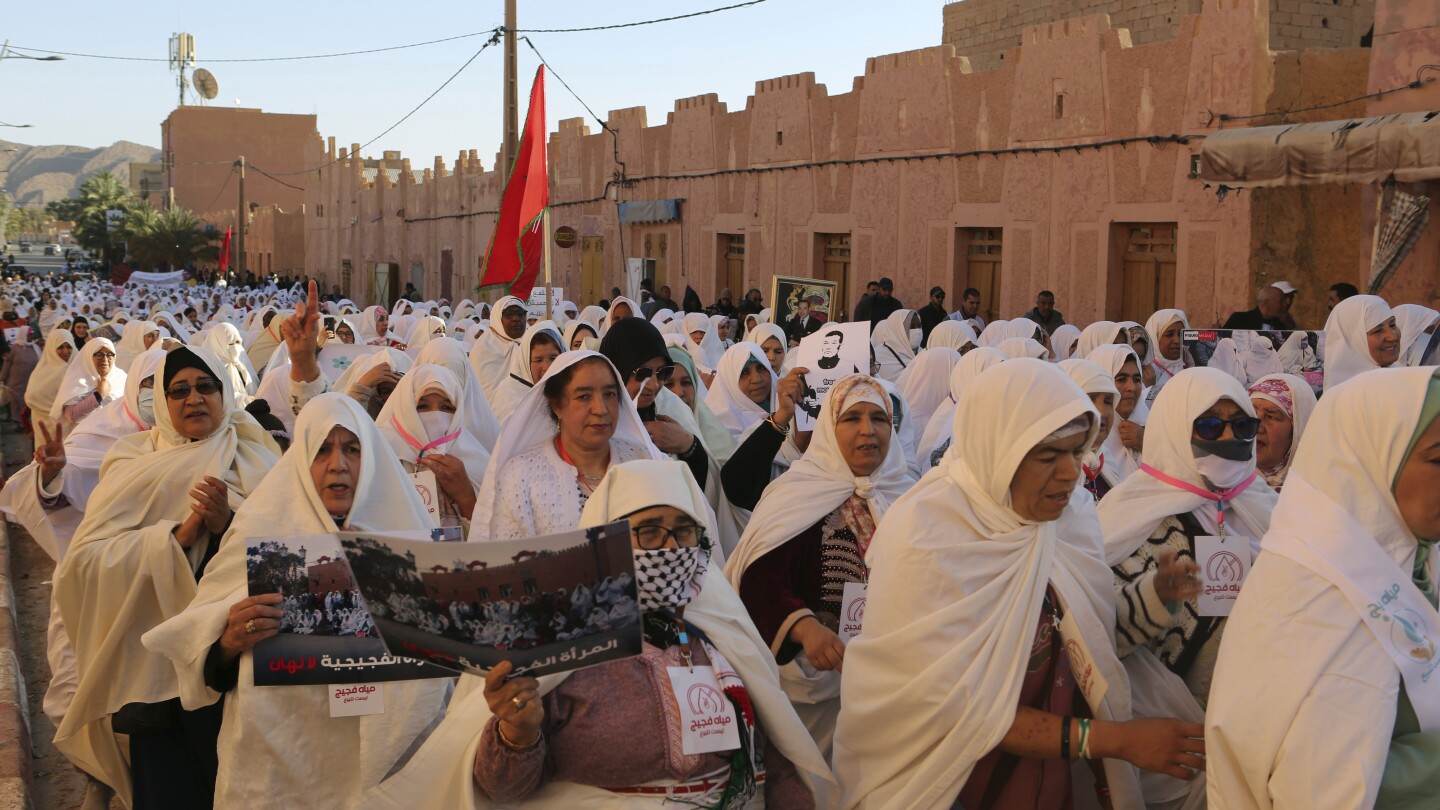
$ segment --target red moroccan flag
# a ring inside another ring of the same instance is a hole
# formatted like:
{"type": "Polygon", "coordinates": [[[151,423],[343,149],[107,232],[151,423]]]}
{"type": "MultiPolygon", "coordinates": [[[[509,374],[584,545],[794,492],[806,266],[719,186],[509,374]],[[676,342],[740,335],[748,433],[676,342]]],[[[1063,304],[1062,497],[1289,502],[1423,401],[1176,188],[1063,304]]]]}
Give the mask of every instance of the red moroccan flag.
{"type": "Polygon", "coordinates": [[[227,227],[222,239],[222,245],[220,249],[218,261],[218,269],[220,273],[226,273],[230,262],[230,258],[232,227],[227,227]]]}
{"type": "Polygon", "coordinates": [[[503,193],[499,214],[481,270],[480,288],[503,287],[508,294],[527,299],[542,265],[545,236],[542,225],[543,212],[549,204],[544,91],[544,65],[538,69],[532,88],[529,108],[513,165],[503,193]]]}

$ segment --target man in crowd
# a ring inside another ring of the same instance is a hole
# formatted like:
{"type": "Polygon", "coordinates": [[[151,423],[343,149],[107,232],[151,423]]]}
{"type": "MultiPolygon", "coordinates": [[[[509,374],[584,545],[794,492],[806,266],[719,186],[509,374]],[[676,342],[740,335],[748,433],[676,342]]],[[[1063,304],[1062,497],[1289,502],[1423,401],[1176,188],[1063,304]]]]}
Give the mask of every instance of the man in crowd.
{"type": "Polygon", "coordinates": [[[745,300],[741,302],[737,309],[737,316],[742,319],[747,315],[752,314],[758,315],[764,308],[761,292],[758,288],[752,288],[747,292],[745,300]]]}
{"type": "MultiPolygon", "coordinates": [[[[882,277],[878,283],[878,291],[876,295],[868,300],[868,314],[872,333],[880,322],[885,320],[892,313],[903,308],[903,303],[893,295],[893,282],[887,277],[882,277]]],[[[860,320],[857,314],[856,320],[860,320]]]]}
{"type": "Polygon", "coordinates": [[[869,320],[871,316],[870,311],[871,302],[878,297],[879,291],[879,282],[872,280],[866,284],[866,292],[859,300],[854,310],[852,320],[856,322],[864,320],[869,320]]]}
{"type": "Polygon", "coordinates": [[[1053,334],[1055,330],[1065,323],[1063,316],[1055,307],[1055,297],[1053,291],[1043,290],[1037,295],[1035,307],[1023,316],[1033,321],[1040,325],[1047,334],[1053,334]]]}
{"type": "Polygon", "coordinates": [[[655,300],[656,306],[656,312],[660,309],[669,309],[676,312],[680,312],[682,307],[673,299],[671,288],[667,285],[661,287],[659,296],[655,300]]]}
{"type": "Polygon", "coordinates": [[[1281,329],[1296,330],[1298,327],[1291,313],[1298,289],[1287,281],[1281,280],[1271,284],[1283,294],[1281,320],[1281,329]]]}
{"type": "Polygon", "coordinates": [[[711,314],[722,315],[731,318],[737,317],[737,309],[731,289],[727,287],[722,290],[716,303],[709,308],[711,314]]]}
{"type": "Polygon", "coordinates": [[[1358,295],[1359,291],[1355,285],[1344,282],[1333,284],[1329,289],[1327,304],[1327,308],[1331,310],[1342,301],[1348,298],[1358,295]]]}
{"type": "Polygon", "coordinates": [[[970,325],[977,335],[985,329],[985,322],[979,313],[981,301],[979,289],[971,287],[965,289],[962,295],[960,308],[949,316],[949,319],[959,321],[970,325]]]}
{"type": "Polygon", "coordinates": [[[928,303],[918,311],[923,332],[922,345],[927,341],[932,329],[948,317],[948,312],[945,307],[946,294],[942,287],[936,286],[930,290],[930,298],[928,303]]]}
{"type": "Polygon", "coordinates": [[[1266,285],[1259,289],[1256,298],[1257,306],[1252,310],[1232,313],[1221,327],[1225,329],[1258,330],[1278,330],[1284,328],[1285,292],[1273,285],[1266,285]]]}

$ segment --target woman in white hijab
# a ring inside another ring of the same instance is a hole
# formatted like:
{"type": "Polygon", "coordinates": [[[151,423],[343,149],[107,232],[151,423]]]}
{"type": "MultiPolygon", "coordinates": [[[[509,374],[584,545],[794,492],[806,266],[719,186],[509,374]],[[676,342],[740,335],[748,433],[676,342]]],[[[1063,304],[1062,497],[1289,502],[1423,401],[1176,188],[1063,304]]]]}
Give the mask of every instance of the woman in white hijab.
{"type": "Polygon", "coordinates": [[[1170,720],[1131,720],[1129,685],[1111,646],[1115,596],[1088,494],[1077,492],[1081,462],[1099,422],[1088,399],[1063,371],[1044,361],[1018,358],[991,369],[963,393],[954,418],[967,434],[965,454],[943,462],[890,508],[865,558],[871,570],[863,630],[847,649],[833,765],[842,787],[841,808],[936,808],[998,806],[1070,807],[1074,791],[1070,758],[1104,759],[1105,792],[1116,809],[1143,806],[1133,764],[1180,775],[1204,767],[1199,727],[1170,720]]]}
{"type": "Polygon", "coordinates": [[[610,301],[609,308],[601,324],[602,335],[612,327],[616,321],[630,317],[641,317],[642,310],[640,306],[630,299],[623,296],[618,296],[610,301]]]}
{"type": "Polygon", "coordinates": [[[1112,321],[1101,320],[1090,324],[1083,329],[1073,356],[1082,359],[1090,359],[1089,355],[1097,348],[1110,344],[1125,343],[1126,339],[1124,329],[1118,324],[1112,321]]]}
{"type": "Polygon", "coordinates": [[[221,359],[230,378],[231,388],[235,393],[237,407],[242,407],[252,399],[257,387],[257,376],[254,369],[249,366],[249,358],[244,350],[242,338],[237,328],[228,323],[222,322],[213,326],[208,332],[202,346],[221,359]]]}
{"type": "Polygon", "coordinates": [[[1100,366],[1111,376],[1119,395],[1115,402],[1115,420],[1100,450],[1106,462],[1101,472],[1108,487],[1112,488],[1137,471],[1142,460],[1145,429],[1151,411],[1144,395],[1143,374],[1139,358],[1130,346],[1119,344],[1104,344],[1091,351],[1086,358],[1100,366]]]}
{"type": "Polygon", "coordinates": [[[94,338],[87,341],[67,366],[65,376],[58,389],[50,413],[51,421],[69,428],[78,423],[99,407],[122,396],[125,388],[126,373],[115,365],[115,350],[112,342],[104,338],[94,338]]]}
{"type": "Polygon", "coordinates": [[[1274,374],[1261,378],[1249,387],[1249,392],[1260,426],[1256,439],[1256,458],[1257,468],[1269,486],[1277,492],[1281,490],[1311,414],[1317,403],[1312,387],[1303,379],[1290,374],[1274,374]]]}
{"type": "Polygon", "coordinates": [[[1099,430],[1082,464],[1083,487],[1098,501],[1108,494],[1110,486],[1102,475],[1105,464],[1103,445],[1115,418],[1115,404],[1119,396],[1114,380],[1106,370],[1092,361],[1080,359],[1068,359],[1058,364],[1089,398],[1099,414],[1099,430]]]}
{"type": "Polygon", "coordinates": [[[1057,363],[1070,359],[1075,358],[1081,333],[1079,327],[1069,323],[1059,326],[1050,337],[1052,353],[1057,363]]]}
{"type": "Polygon", "coordinates": [[[489,450],[465,426],[465,391],[450,369],[437,365],[419,365],[402,378],[376,419],[376,424],[407,472],[413,475],[427,470],[435,474],[438,499],[431,512],[441,527],[461,526],[468,532],[479,488],[490,457],[489,450]]]}
{"type": "Polygon", "coordinates": [[[359,323],[360,331],[359,340],[365,344],[374,345],[388,345],[387,335],[389,326],[388,315],[384,307],[373,305],[365,308],[361,314],[359,323]]]}
{"type": "Polygon", "coordinates": [[[898,437],[904,447],[907,458],[917,458],[922,469],[929,469],[929,465],[916,457],[920,441],[934,414],[950,395],[950,381],[953,370],[962,357],[956,350],[940,347],[930,347],[920,352],[911,366],[904,371],[895,383],[909,408],[898,437]]]}
{"type": "Polygon", "coordinates": [[[972,327],[966,322],[947,319],[938,323],[931,332],[926,344],[926,348],[951,348],[963,355],[979,345],[979,340],[972,327]]]}
{"type": "Polygon", "coordinates": [[[1400,358],[1401,335],[1394,313],[1384,299],[1371,295],[1356,295],[1342,301],[1331,311],[1325,327],[1324,388],[1328,390],[1363,372],[1396,364],[1400,358]]]}
{"type": "Polygon", "coordinates": [[[998,350],[990,347],[977,347],[960,359],[950,373],[947,398],[941,402],[931,417],[918,444],[916,457],[923,471],[939,465],[943,456],[950,450],[953,441],[954,415],[956,404],[975,378],[988,369],[1006,360],[1006,356],[998,350]]]}
{"type": "Polygon", "coordinates": [[[874,378],[852,374],[838,381],[823,401],[814,436],[803,457],[767,487],[727,565],[725,574],[743,598],[749,613],[781,669],[781,683],[825,756],[829,756],[839,704],[840,675],[846,640],[858,632],[859,621],[850,615],[854,599],[863,599],[868,573],[864,557],[877,527],[889,506],[915,483],[893,436],[891,399],[874,378]]]}
{"type": "Polygon", "coordinates": [[[594,350],[598,347],[600,339],[598,327],[583,318],[573,320],[565,326],[562,337],[562,343],[564,351],[569,351],[587,348],[594,350]]]}
{"type": "Polygon", "coordinates": [[[171,662],[183,704],[190,711],[224,703],[218,743],[220,768],[213,792],[216,808],[298,805],[320,808],[352,808],[363,791],[379,782],[425,732],[438,723],[449,689],[449,680],[393,681],[375,685],[384,692],[384,714],[356,717],[332,717],[328,686],[255,687],[251,651],[256,643],[277,634],[280,594],[248,595],[247,545],[257,537],[329,534],[338,530],[407,531],[433,526],[409,481],[368,416],[349,398],[331,392],[312,399],[297,420],[293,447],[237,512],[218,555],[208,567],[188,608],[144,636],[145,649],[171,662]]]}
{"type": "Polygon", "coordinates": [[[135,808],[209,805],[213,788],[215,712],[181,712],[174,702],[180,690],[170,662],[141,648],[141,635],[184,609],[194,595],[197,581],[237,508],[278,460],[278,446],[249,414],[233,408],[233,395],[221,362],[206,350],[181,347],[167,354],[156,373],[157,389],[166,392],[164,407],[157,408],[155,428],[119,439],[105,457],[100,478],[75,537],[56,572],[54,596],[76,653],[79,681],[75,699],[56,733],[55,744],[70,760],[115,789],[125,803],[135,808]],[[129,734],[129,761],[127,766],[117,736],[129,734]]]}
{"type": "Polygon", "coordinates": [[[707,374],[713,374],[726,350],[709,317],[703,313],[690,313],[684,316],[682,328],[686,341],[686,346],[700,371],[707,374]]]}
{"type": "Polygon", "coordinates": [[[159,327],[152,322],[132,320],[124,325],[120,340],[116,345],[116,366],[127,369],[141,353],[148,350],[159,337],[159,327]]]}
{"type": "Polygon", "coordinates": [[[589,499],[579,523],[587,528],[626,518],[632,520],[637,561],[664,560],[665,567],[645,566],[638,584],[641,604],[647,606],[644,655],[555,676],[507,678],[509,665],[494,668],[482,686],[472,675],[461,679],[476,686],[447,713],[447,719],[400,773],[385,782],[359,805],[364,810],[427,810],[504,807],[661,808],[679,803],[728,808],[752,807],[752,797],[770,808],[821,808],[833,805],[834,787],[828,768],[781,691],[765,645],[747,618],[738,597],[710,560],[709,525],[704,498],[682,462],[639,459],[616,467],[589,499]],[[681,668],[690,657],[699,677],[715,676],[728,699],[754,708],[739,715],[744,748],[701,754],[684,753],[676,717],[666,706],[670,689],[665,667],[681,668]]]}
{"type": "Polygon", "coordinates": [[[416,365],[438,365],[449,369],[455,376],[463,390],[464,404],[462,408],[465,429],[472,435],[489,451],[499,439],[500,425],[478,382],[470,365],[463,344],[452,338],[435,338],[424,348],[416,359],[416,365]]]}
{"type": "Polygon", "coordinates": [[[901,309],[892,313],[877,325],[871,337],[872,356],[879,365],[878,377],[893,382],[913,362],[921,340],[921,331],[918,325],[918,318],[912,310],[901,309]]]}
{"type": "Polygon", "coordinates": [[[418,317],[410,326],[404,340],[406,353],[414,357],[434,338],[446,336],[445,321],[438,317],[431,315],[418,317]]]}
{"type": "Polygon", "coordinates": [[[1440,748],[1440,683],[1433,678],[1436,638],[1440,638],[1432,553],[1440,531],[1440,474],[1440,383],[1431,367],[1368,373],[1364,384],[1347,384],[1327,391],[1317,407],[1293,465],[1260,555],[1229,619],[1206,719],[1211,806],[1249,810],[1253,808],[1425,807],[1440,790],[1436,751],[1440,748]]]}
{"type": "Polygon", "coordinates": [[[735,345],[726,351],[717,367],[715,375],[710,384],[705,401],[718,420],[728,429],[737,446],[743,442],[756,425],[767,418],[776,404],[776,388],[777,376],[757,345],[748,341],[735,345]]]}
{"type": "Polygon", "coordinates": [[[1393,308],[1400,334],[1400,359],[1397,365],[1410,366],[1420,365],[1440,320],[1440,313],[1434,309],[1416,304],[1401,304],[1393,308]]]}
{"type": "Polygon", "coordinates": [[[491,405],[498,420],[503,423],[559,355],[565,351],[559,329],[553,321],[543,320],[530,327],[510,355],[505,376],[498,384],[491,405]]]}
{"type": "MultiPolygon", "coordinates": [[[[376,418],[404,374],[408,372],[416,362],[409,356],[397,348],[385,347],[373,353],[361,356],[352,363],[329,388],[355,399],[372,417],[376,418]]],[[[283,407],[277,412],[272,402],[272,411],[284,422],[289,414],[287,428],[294,425],[294,413],[292,407],[283,407]]]]}
{"type": "Polygon", "coordinates": [[[1231,536],[1249,540],[1235,554],[1249,553],[1252,559],[1268,526],[1277,495],[1256,474],[1254,440],[1259,424],[1248,394],[1234,379],[1214,369],[1193,368],[1176,375],[1157,399],[1147,427],[1145,462],[1101,501],[1097,509],[1106,546],[1106,561],[1115,570],[1117,599],[1116,649],[1123,658],[1139,647],[1146,647],[1183,683],[1202,709],[1207,699],[1225,623],[1223,615],[1203,611],[1199,601],[1200,537],[1231,536]]]}
{"type": "Polygon", "coordinates": [[[979,336],[979,344],[984,347],[995,347],[1001,341],[1008,337],[1007,330],[1009,321],[997,319],[984,327],[979,336]]]}
{"type": "MultiPolygon", "coordinates": [[[[1045,360],[1049,360],[1049,352],[1044,345],[1032,338],[1016,338],[1012,337],[1001,341],[996,348],[1011,359],[1026,358],[1045,360]]],[[[1019,321],[1011,321],[1012,324],[1019,321]]]]}
{"type": "Polygon", "coordinates": [[[517,406],[491,455],[472,522],[477,540],[507,540],[573,531],[583,506],[611,468],[631,460],[664,457],[652,443],[615,367],[603,354],[584,350],[564,353],[517,406]]]}
{"type": "Polygon", "coordinates": [[[284,342],[281,332],[281,327],[288,314],[273,307],[267,306],[261,310],[256,322],[258,329],[249,343],[247,351],[252,367],[258,370],[266,367],[272,355],[284,342]],[[265,323],[265,317],[269,317],[269,323],[265,323]]]}
{"type": "Polygon", "coordinates": [[[778,377],[785,373],[784,367],[788,357],[788,348],[787,337],[779,325],[768,323],[761,323],[756,326],[747,337],[746,341],[758,345],[768,361],[771,368],[778,377]]]}
{"type": "Polygon", "coordinates": [[[1183,331],[1190,328],[1186,313],[1177,309],[1161,309],[1152,314],[1144,326],[1152,349],[1151,364],[1155,378],[1147,398],[1152,401],[1166,383],[1183,369],[1194,365],[1194,361],[1186,356],[1183,344],[1183,331]]]}
{"type": "Polygon", "coordinates": [[[62,420],[51,416],[71,362],[77,352],[73,336],[69,331],[56,328],[49,331],[46,335],[40,361],[31,372],[25,394],[25,404],[29,408],[32,423],[39,437],[42,423],[52,436],[58,435],[62,420]]]}
{"type": "Polygon", "coordinates": [[[498,300],[490,315],[490,327],[479,337],[471,348],[469,356],[471,366],[485,393],[487,401],[494,402],[501,382],[505,377],[510,355],[516,348],[526,329],[526,315],[525,302],[517,297],[507,295],[498,300]]]}

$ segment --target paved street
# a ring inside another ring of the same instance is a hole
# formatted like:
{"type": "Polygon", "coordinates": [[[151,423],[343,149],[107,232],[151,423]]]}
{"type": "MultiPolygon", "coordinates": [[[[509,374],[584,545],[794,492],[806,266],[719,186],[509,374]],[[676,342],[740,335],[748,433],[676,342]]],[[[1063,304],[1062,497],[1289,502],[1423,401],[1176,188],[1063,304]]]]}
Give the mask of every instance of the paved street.
{"type": "Polygon", "coordinates": [[[21,253],[13,242],[6,251],[7,255],[13,255],[14,263],[24,267],[32,274],[48,275],[57,272],[63,271],[65,262],[63,255],[45,256],[43,250],[43,245],[32,245],[30,253],[21,253]]]}

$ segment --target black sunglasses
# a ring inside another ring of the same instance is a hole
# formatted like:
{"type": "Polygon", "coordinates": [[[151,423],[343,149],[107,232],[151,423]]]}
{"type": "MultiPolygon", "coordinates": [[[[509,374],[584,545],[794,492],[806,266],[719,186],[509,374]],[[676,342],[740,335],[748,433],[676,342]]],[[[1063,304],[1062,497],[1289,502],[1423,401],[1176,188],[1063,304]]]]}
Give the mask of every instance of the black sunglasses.
{"type": "Polygon", "coordinates": [[[637,368],[632,374],[632,378],[637,382],[644,383],[653,375],[663,385],[672,377],[675,370],[674,364],[663,366],[657,370],[646,367],[637,368]]]}
{"type": "MultiPolygon", "coordinates": [[[[221,391],[223,386],[219,381],[212,378],[202,378],[193,384],[193,390],[198,392],[203,396],[213,395],[221,391]]],[[[166,389],[166,397],[172,400],[179,401],[187,399],[192,391],[192,385],[188,383],[181,383],[166,389]]]]}
{"type": "Polygon", "coordinates": [[[1209,441],[1218,440],[1223,434],[1227,425],[1231,427],[1233,434],[1237,440],[1249,442],[1255,438],[1261,421],[1255,417],[1245,416],[1230,420],[1225,420],[1218,417],[1201,417],[1194,419],[1193,426],[1196,433],[1201,439],[1209,441]]]}

